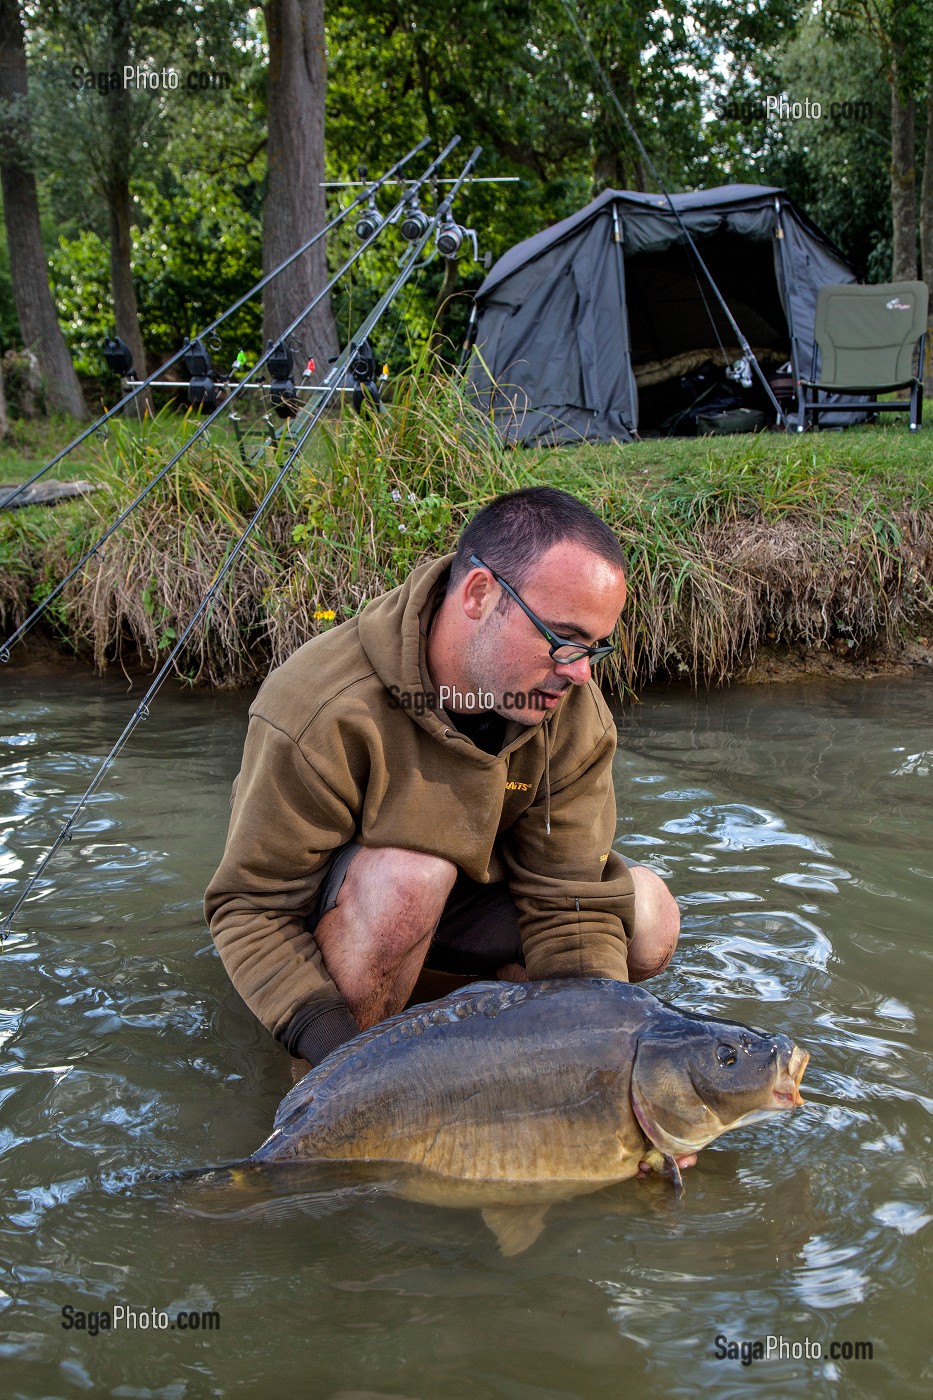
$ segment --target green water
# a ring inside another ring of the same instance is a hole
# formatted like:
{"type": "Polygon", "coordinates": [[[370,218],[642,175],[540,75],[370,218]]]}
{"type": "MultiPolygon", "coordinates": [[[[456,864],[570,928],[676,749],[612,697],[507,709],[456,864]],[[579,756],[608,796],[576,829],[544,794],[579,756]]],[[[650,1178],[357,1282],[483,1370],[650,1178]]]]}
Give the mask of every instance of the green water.
{"type": "MultiPolygon", "coordinates": [[[[700,698],[659,692],[619,718],[619,848],[667,876],[685,914],[676,964],[649,987],[685,1007],[785,1031],[811,1052],[803,1109],[723,1138],[703,1153],[679,1203],[665,1181],[633,1182],[554,1210],[539,1241],[523,1255],[503,1259],[478,1215],[302,1183],[223,1192],[149,1179],[149,1172],[243,1157],[265,1137],[290,1076],[288,1057],[255,1023],[230,988],[201,921],[200,895],[222,849],[229,792],[245,730],[246,697],[163,692],[17,922],[0,963],[0,1150],[5,1186],[0,1238],[0,1388],[4,1397],[271,1395],[572,1400],[576,1397],[930,1397],[929,1275],[933,841],[933,676],[852,684],[740,689],[700,698]],[[136,1325],[93,1335],[62,1326],[64,1309],[136,1313],[136,1325]],[[213,1331],[141,1326],[151,1311],[218,1315],[213,1331]],[[716,1352],[773,1336],[789,1351],[745,1365],[716,1352]],[[871,1343],[874,1358],[829,1357],[833,1344],[871,1343]]],[[[123,681],[22,669],[3,672],[0,720],[0,902],[4,909],[120,731],[135,702],[123,681]]]]}

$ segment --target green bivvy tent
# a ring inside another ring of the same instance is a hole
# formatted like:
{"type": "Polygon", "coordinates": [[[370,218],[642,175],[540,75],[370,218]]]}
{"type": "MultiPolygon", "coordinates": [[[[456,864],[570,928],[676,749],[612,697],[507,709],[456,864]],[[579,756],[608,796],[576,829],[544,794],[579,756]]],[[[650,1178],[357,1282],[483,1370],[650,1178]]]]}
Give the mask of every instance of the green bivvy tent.
{"type": "MultiPolygon", "coordinates": [[[[472,390],[508,442],[629,441],[635,432],[663,428],[688,376],[710,367],[720,374],[743,355],[735,335],[665,196],[609,189],[579,212],[511,248],[493,267],[476,294],[474,347],[468,375],[472,390]]],[[[701,256],[766,375],[790,361],[794,379],[810,376],[816,298],[821,285],[856,282],[855,273],[838,250],[780,189],[753,185],[735,185],[671,196],[701,256]]],[[[745,396],[776,418],[765,392],[745,396]]],[[[830,420],[851,423],[858,415],[850,411],[830,420]]]]}

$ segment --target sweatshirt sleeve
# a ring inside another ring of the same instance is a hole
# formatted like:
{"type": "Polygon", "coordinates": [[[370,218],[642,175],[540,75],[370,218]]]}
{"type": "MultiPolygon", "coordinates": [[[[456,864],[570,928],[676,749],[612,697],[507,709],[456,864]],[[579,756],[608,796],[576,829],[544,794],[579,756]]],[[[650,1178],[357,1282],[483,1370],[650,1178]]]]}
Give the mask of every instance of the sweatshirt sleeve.
{"type": "Polygon", "coordinates": [[[523,950],[529,977],[605,977],[627,982],[627,946],[633,930],[634,886],[628,867],[611,848],[616,828],[616,810],[611,771],[616,739],[614,727],[604,730],[587,760],[550,789],[550,835],[548,831],[545,779],[535,802],[515,824],[503,846],[511,891],[518,909],[523,950]]]}
{"type": "Polygon", "coordinates": [[[316,1009],[347,1007],[326,969],[314,939],[305,929],[305,917],[313,910],[331,853],[354,836],[353,794],[335,792],[295,741],[261,716],[254,716],[250,722],[224,855],[205,895],[205,912],[217,948],[232,982],[251,1010],[272,1033],[287,1043],[294,1012],[314,1001],[316,1009]]]}

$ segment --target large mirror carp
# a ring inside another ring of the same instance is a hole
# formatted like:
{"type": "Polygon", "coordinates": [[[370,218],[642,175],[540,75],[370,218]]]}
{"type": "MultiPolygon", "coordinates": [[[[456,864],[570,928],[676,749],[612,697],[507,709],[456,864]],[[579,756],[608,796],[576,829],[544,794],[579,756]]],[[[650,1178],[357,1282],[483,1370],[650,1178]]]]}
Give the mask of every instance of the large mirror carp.
{"type": "Polygon", "coordinates": [[[701,1149],[725,1132],[802,1104],[798,1086],[810,1056],[785,1036],[765,1034],[741,1024],[677,1010],[639,987],[604,979],[566,979],[523,983],[479,983],[386,1020],[333,1052],[283,1099],[271,1134],[247,1162],[258,1167],[300,1162],[369,1164],[380,1177],[399,1169],[388,1189],[413,1200],[481,1208],[504,1253],[518,1253],[536,1239],[550,1203],[634,1177],[642,1161],[679,1179],[675,1158],[701,1149]]]}

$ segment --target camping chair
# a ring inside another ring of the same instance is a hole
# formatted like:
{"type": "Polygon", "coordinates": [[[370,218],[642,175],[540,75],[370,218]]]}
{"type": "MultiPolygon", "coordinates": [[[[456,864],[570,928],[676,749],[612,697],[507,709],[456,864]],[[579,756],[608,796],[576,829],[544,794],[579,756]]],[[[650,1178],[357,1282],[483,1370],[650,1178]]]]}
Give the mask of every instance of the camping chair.
{"type": "Polygon", "coordinates": [[[929,290],[922,281],[870,285],[834,284],[821,287],[817,300],[810,379],[798,378],[798,432],[803,432],[818,415],[840,411],[839,396],[879,394],[910,387],[910,399],[859,401],[855,407],[877,411],[909,411],[911,432],[919,429],[922,419],[923,373],[929,290]],[[821,352],[820,378],[815,380],[817,343],[821,352]],[[915,373],[913,369],[913,351],[919,340],[919,357],[915,373]],[[831,395],[837,402],[820,402],[821,391],[831,395]]]}

